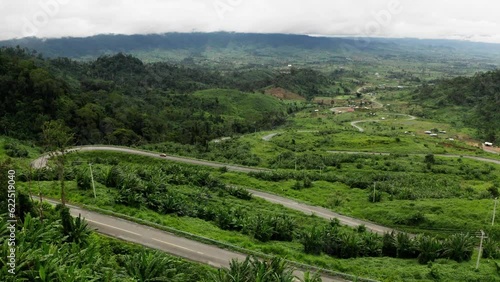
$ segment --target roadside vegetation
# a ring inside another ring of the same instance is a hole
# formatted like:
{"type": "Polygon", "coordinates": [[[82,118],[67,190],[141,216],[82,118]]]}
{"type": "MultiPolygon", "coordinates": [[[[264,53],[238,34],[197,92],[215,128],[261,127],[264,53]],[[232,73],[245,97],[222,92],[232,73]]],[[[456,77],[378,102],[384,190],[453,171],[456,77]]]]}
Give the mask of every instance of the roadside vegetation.
{"type": "MultiPolygon", "coordinates": [[[[436,262],[444,268],[442,272],[458,263],[471,265],[477,239],[470,233],[440,236],[430,235],[414,238],[399,234],[380,236],[369,233],[362,227],[355,229],[340,226],[336,221],[329,222],[319,218],[309,216],[251,197],[245,189],[226,184],[219,180],[232,173],[166,162],[145,157],[103,152],[88,152],[68,155],[70,164],[67,175],[68,201],[104,208],[172,228],[198,235],[259,253],[282,256],[291,260],[339,271],[349,269],[348,273],[365,277],[384,280],[395,275],[406,281],[412,281],[413,277],[428,277],[427,262],[436,262]],[[370,274],[370,270],[360,265],[356,268],[347,267],[354,261],[369,259],[386,263],[398,263],[398,259],[402,259],[414,269],[410,274],[394,274],[394,270],[380,271],[375,275],[370,274]],[[93,199],[88,162],[92,164],[98,199],[93,199]],[[453,251],[453,246],[461,241],[463,249],[453,251]]],[[[50,180],[57,176],[45,170],[33,175],[33,179],[40,179],[37,185],[44,196],[58,198],[59,192],[50,180]]],[[[316,181],[311,181],[313,186],[308,188],[308,181],[300,180],[300,191],[315,189],[316,181]]],[[[489,254],[497,253],[497,246],[493,243],[489,254]]],[[[461,272],[453,275],[468,275],[461,272]]],[[[364,199],[369,202],[367,193],[364,199]]],[[[482,275],[483,270],[475,275],[482,275]]]]}
{"type": "MultiPolygon", "coordinates": [[[[186,58],[182,51],[137,51],[135,56],[119,53],[81,62],[67,58],[48,58],[20,48],[0,48],[0,179],[4,184],[5,170],[16,169],[18,194],[19,280],[34,281],[277,281],[294,281],[290,263],[296,262],[382,281],[500,281],[500,228],[493,214],[500,191],[500,165],[468,158],[477,157],[500,160],[493,147],[488,153],[483,149],[484,141],[499,143],[499,71],[482,72],[470,77],[456,77],[491,68],[489,61],[441,51],[423,56],[420,50],[384,55],[385,45],[374,42],[374,50],[352,51],[333,57],[324,49],[260,48],[247,58],[245,51],[217,46],[211,55],[227,52],[218,63],[207,61],[205,51],[186,58]],[[64,205],[66,201],[106,210],[151,223],[162,228],[256,256],[241,262],[232,261],[230,268],[217,270],[92,233],[81,218],[72,219],[64,205]],[[45,169],[31,169],[30,162],[43,153],[90,144],[122,145],[166,154],[269,169],[248,174],[171,162],[157,158],[106,152],[64,153],[53,157],[45,169]],[[308,215],[253,197],[249,189],[262,190],[399,230],[382,236],[368,232],[364,226],[352,228],[312,215],[308,215]],[[487,233],[479,269],[475,271],[480,229],[487,233]],[[37,203],[39,198],[63,199],[63,205],[55,208],[37,203]],[[173,60],[157,62],[157,58],[167,57],[173,60]],[[299,61],[282,65],[292,58],[299,61]]],[[[7,275],[5,262],[0,269],[0,281],[7,275]]],[[[252,42],[256,38],[239,35],[237,39],[252,42]]],[[[213,34],[225,43],[229,34],[213,34]]],[[[6,207],[5,189],[0,200],[1,207],[6,207]]],[[[310,274],[304,281],[319,281],[318,277],[310,274]]],[[[9,250],[2,244],[3,259],[9,250]]],[[[337,46],[334,40],[324,46],[337,46]]],[[[0,226],[8,224],[2,216],[0,226]]],[[[298,38],[286,36],[292,43],[298,38]]]]}

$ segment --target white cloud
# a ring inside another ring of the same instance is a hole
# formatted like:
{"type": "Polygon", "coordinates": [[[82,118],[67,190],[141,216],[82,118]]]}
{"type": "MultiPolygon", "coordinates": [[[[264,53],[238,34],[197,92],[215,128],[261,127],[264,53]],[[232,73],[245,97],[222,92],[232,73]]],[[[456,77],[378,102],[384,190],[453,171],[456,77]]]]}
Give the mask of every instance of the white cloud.
{"type": "Polygon", "coordinates": [[[433,38],[456,38],[500,43],[500,18],[497,14],[500,4],[489,0],[464,1],[436,0],[413,1],[409,0],[243,0],[108,0],[26,0],[14,1],[0,0],[0,39],[16,38],[31,35],[42,37],[87,36],[104,33],[120,33],[124,34],[203,31],[220,31],[294,33],[309,34],[373,36],[433,38]],[[401,10],[399,14],[389,8],[395,1],[399,1],[401,10]]]}

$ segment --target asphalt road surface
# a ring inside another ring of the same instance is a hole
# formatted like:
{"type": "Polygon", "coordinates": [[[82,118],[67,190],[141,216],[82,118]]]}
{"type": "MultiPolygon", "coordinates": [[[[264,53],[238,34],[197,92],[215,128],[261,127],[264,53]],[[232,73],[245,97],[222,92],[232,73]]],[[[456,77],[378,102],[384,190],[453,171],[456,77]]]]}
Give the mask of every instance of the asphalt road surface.
{"type": "MultiPolygon", "coordinates": [[[[156,153],[129,148],[109,146],[83,146],[69,149],[68,152],[87,151],[113,151],[132,154],[156,158],[185,163],[189,164],[207,166],[217,168],[226,167],[228,170],[247,173],[252,172],[266,171],[268,169],[258,168],[253,168],[241,166],[219,163],[210,161],[206,161],[182,157],[171,156],[167,155],[163,157],[156,153]]],[[[49,155],[45,155],[40,157],[32,162],[32,167],[37,168],[42,168],[47,165],[47,161],[50,157],[49,155]]]]}
{"type": "MultiPolygon", "coordinates": [[[[364,224],[368,230],[381,234],[395,230],[380,225],[335,213],[325,208],[300,203],[291,199],[260,191],[253,190],[249,190],[253,195],[271,202],[280,204],[286,207],[309,214],[313,214],[328,219],[337,218],[340,222],[342,224],[355,227],[364,224]]],[[[226,167],[230,170],[243,172],[258,171],[263,171],[266,169],[250,168],[236,166],[186,158],[170,156],[164,157],[160,157],[159,154],[128,148],[105,146],[87,146],[70,149],[72,151],[97,151],[101,150],[110,151],[115,151],[146,156],[192,164],[214,167],[226,167]]],[[[32,162],[32,166],[38,169],[46,166],[49,156],[45,155],[32,162]]]]}
{"type": "Polygon", "coordinates": [[[273,203],[280,204],[288,208],[296,210],[308,214],[313,214],[319,217],[324,218],[328,220],[336,218],[340,221],[340,223],[348,226],[355,227],[362,225],[365,225],[366,229],[372,232],[377,233],[382,235],[393,231],[397,232],[398,231],[389,228],[369,222],[346,216],[333,212],[325,208],[300,203],[290,199],[281,197],[276,195],[254,190],[250,190],[246,189],[250,192],[256,197],[261,198],[268,201],[273,203]]]}
{"type": "MultiPolygon", "coordinates": [[[[331,211],[325,208],[304,204],[291,199],[260,191],[252,190],[248,190],[255,196],[271,202],[280,204],[288,208],[303,212],[307,214],[313,214],[328,219],[337,218],[341,224],[355,227],[364,224],[369,231],[381,234],[387,232],[396,231],[387,227],[358,219],[342,215],[331,211]]],[[[129,148],[106,146],[86,146],[70,149],[70,151],[114,151],[139,155],[186,163],[214,167],[225,167],[229,170],[244,172],[251,172],[266,171],[266,169],[258,168],[251,168],[226,164],[180,157],[170,156],[162,157],[157,153],[148,152],[129,148]]],[[[43,168],[47,163],[49,156],[45,155],[33,161],[31,165],[35,168],[43,168]]],[[[499,160],[470,156],[463,156],[463,157],[480,161],[500,164],[499,160]]],[[[375,154],[388,155],[388,153],[362,152],[328,151],[331,153],[358,154],[375,154]]],[[[461,157],[457,155],[435,155],[446,157],[461,157]]]]}
{"type": "MultiPolygon", "coordinates": [[[[127,241],[132,242],[152,248],[194,261],[213,266],[218,268],[223,267],[229,267],[230,260],[235,259],[242,261],[246,259],[246,255],[240,253],[219,248],[215,246],[180,237],[170,233],[122,219],[86,210],[76,206],[70,205],[66,205],[70,210],[71,216],[78,217],[79,215],[87,221],[89,226],[100,233],[127,241]]],[[[346,280],[322,276],[322,281],[329,282],[342,282],[346,280]]],[[[303,271],[297,270],[293,273],[298,277],[303,277],[303,271]]],[[[56,201],[46,200],[52,204],[59,204],[56,201]]]]}

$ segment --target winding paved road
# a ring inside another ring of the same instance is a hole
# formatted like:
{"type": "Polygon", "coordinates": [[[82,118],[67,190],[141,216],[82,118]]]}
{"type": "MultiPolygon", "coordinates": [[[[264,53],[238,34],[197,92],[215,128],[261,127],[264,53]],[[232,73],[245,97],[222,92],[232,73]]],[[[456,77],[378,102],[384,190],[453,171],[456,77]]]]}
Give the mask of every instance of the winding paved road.
{"type": "MultiPolygon", "coordinates": [[[[227,267],[229,262],[233,258],[244,259],[245,255],[176,236],[167,232],[113,217],[85,210],[74,206],[70,206],[72,215],[80,214],[88,220],[90,225],[102,233],[157,249],[192,260],[204,263],[217,267],[227,267]]],[[[327,209],[302,203],[276,195],[256,190],[249,190],[254,196],[308,214],[312,214],[327,219],[337,218],[343,225],[354,226],[365,225],[368,230],[381,234],[394,230],[380,225],[335,213],[327,209]]],[[[254,168],[249,168],[187,158],[171,156],[162,157],[155,153],[129,148],[105,146],[87,146],[74,148],[67,151],[114,151],[145,156],[186,163],[214,167],[226,167],[230,170],[245,172],[265,171],[268,169],[254,168]]],[[[45,167],[50,156],[46,155],[32,161],[32,167],[41,168],[45,167]]],[[[475,160],[500,164],[500,161],[491,159],[471,156],[462,156],[475,160]]],[[[330,151],[330,153],[367,154],[389,154],[387,153],[354,152],[336,151],[330,151]]],[[[323,281],[345,281],[337,280],[327,277],[323,277],[323,281]]],[[[447,157],[461,157],[457,155],[437,155],[447,157]]]]}
{"type": "MultiPolygon", "coordinates": [[[[73,148],[67,150],[67,152],[90,151],[112,151],[132,154],[156,158],[163,159],[171,161],[197,165],[207,166],[217,168],[225,167],[229,170],[234,171],[247,173],[252,172],[269,171],[268,169],[260,168],[254,168],[235,165],[230,165],[211,161],[207,161],[183,157],[179,157],[167,155],[163,157],[158,153],[150,152],[137,149],[127,148],[123,147],[107,146],[82,146],[73,148]]],[[[48,159],[52,156],[48,155],[45,155],[38,158],[32,162],[32,167],[37,168],[42,168],[46,166],[48,159]]]]}
{"type": "MultiPolygon", "coordinates": [[[[365,225],[369,231],[381,234],[386,232],[397,231],[387,227],[336,213],[324,208],[300,203],[294,200],[269,193],[250,189],[249,191],[255,196],[274,203],[282,204],[283,206],[309,214],[313,213],[320,217],[327,219],[337,218],[341,224],[355,227],[361,225],[365,225]]],[[[106,146],[85,146],[71,149],[68,151],[114,151],[151,157],[185,163],[213,167],[225,167],[229,170],[248,173],[249,172],[255,172],[270,171],[269,169],[259,168],[252,168],[232,165],[181,157],[171,156],[162,157],[157,153],[149,152],[130,148],[106,146]]],[[[50,156],[45,155],[31,162],[34,168],[41,168],[47,165],[47,161],[50,156]]],[[[327,151],[331,153],[358,154],[389,155],[389,153],[361,152],[335,151],[327,151]]],[[[467,158],[479,161],[500,164],[499,160],[485,158],[472,156],[461,156],[467,158]]],[[[434,155],[444,157],[461,157],[458,155],[434,155]]],[[[417,155],[425,155],[423,154],[414,154],[417,155]]]]}
{"type": "MultiPolygon", "coordinates": [[[[318,216],[329,220],[335,218],[339,220],[341,224],[354,227],[361,225],[365,225],[367,229],[373,232],[381,234],[386,232],[397,231],[392,229],[366,221],[361,220],[336,213],[324,208],[300,203],[294,200],[269,193],[250,189],[249,191],[255,196],[271,202],[280,204],[286,207],[308,214],[314,214],[318,216]]],[[[67,150],[70,152],[83,151],[114,151],[145,156],[163,159],[173,161],[177,161],[192,164],[214,167],[226,167],[230,170],[242,172],[253,172],[268,171],[267,169],[257,168],[249,168],[223,164],[207,161],[197,160],[188,158],[168,156],[162,157],[157,153],[148,152],[140,150],[128,148],[107,146],[85,146],[83,147],[78,147],[67,150]]],[[[37,169],[45,167],[50,156],[51,155],[45,155],[32,162],[32,166],[37,169]]]]}
{"type": "MultiPolygon", "coordinates": [[[[246,259],[246,255],[241,253],[227,250],[211,245],[180,237],[170,233],[154,228],[139,224],[126,220],[83,209],[79,207],[66,204],[72,216],[78,217],[80,214],[88,223],[89,227],[96,229],[97,232],[110,236],[166,252],[170,254],[219,268],[224,267],[229,267],[230,262],[233,258],[242,261],[246,259]]],[[[344,282],[348,280],[322,275],[322,281],[329,282],[344,282]]],[[[297,270],[293,273],[298,277],[303,277],[304,271],[297,270]]],[[[60,203],[52,200],[45,200],[54,205],[60,203]]]]}
{"type": "MultiPolygon", "coordinates": [[[[364,132],[364,129],[356,124],[359,124],[357,123],[373,122],[377,122],[390,121],[388,120],[357,120],[359,121],[354,121],[350,123],[350,124],[361,132],[364,132]]],[[[405,116],[410,117],[406,120],[413,120],[417,119],[415,116],[403,114],[395,113],[386,113],[384,114],[388,115],[405,116]]]]}

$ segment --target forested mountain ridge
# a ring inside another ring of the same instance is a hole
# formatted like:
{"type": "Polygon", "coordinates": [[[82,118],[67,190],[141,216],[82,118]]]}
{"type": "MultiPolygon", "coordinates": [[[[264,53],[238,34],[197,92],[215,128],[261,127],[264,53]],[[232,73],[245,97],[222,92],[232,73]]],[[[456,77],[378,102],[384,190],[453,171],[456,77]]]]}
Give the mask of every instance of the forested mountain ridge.
{"type": "MultiPolygon", "coordinates": [[[[15,47],[16,45],[37,50],[48,56],[55,57],[62,56],[66,57],[79,58],[88,56],[93,57],[120,52],[129,53],[133,51],[161,49],[172,50],[186,50],[196,53],[202,52],[209,48],[240,48],[250,50],[261,48],[290,48],[332,50],[344,48],[369,49],[356,39],[313,37],[305,35],[281,34],[263,34],[241,33],[215,32],[213,33],[174,33],[139,35],[99,35],[83,38],[73,38],[69,37],[53,39],[28,38],[0,41],[0,45],[15,47]]],[[[391,44],[385,42],[375,46],[371,44],[370,49],[381,49],[391,44]]]]}
{"type": "Polygon", "coordinates": [[[434,40],[383,38],[354,38],[324,37],[290,34],[267,34],[216,32],[209,33],[175,33],[132,35],[120,35],[110,34],[79,38],[25,38],[0,41],[0,46],[29,48],[49,57],[67,57],[82,60],[93,60],[103,55],[113,55],[121,52],[133,55],[146,62],[176,62],[189,65],[195,63],[207,66],[218,66],[226,69],[259,67],[263,66],[282,67],[289,64],[326,65],[348,65],[354,61],[370,64],[378,64],[382,61],[402,62],[412,62],[405,67],[416,64],[428,67],[437,62],[450,65],[472,67],[478,70],[491,70],[500,65],[500,44],[493,44],[448,40],[434,40]]]}
{"type": "Polygon", "coordinates": [[[233,79],[221,75],[201,68],[187,68],[165,63],[145,64],[132,56],[120,54],[102,57],[93,62],[77,62],[62,58],[52,60],[35,57],[21,49],[4,48],[0,50],[0,113],[0,134],[22,139],[36,139],[44,122],[55,119],[62,119],[73,131],[79,144],[105,143],[121,145],[169,141],[190,144],[203,144],[217,137],[244,133],[258,129],[268,129],[284,122],[287,113],[297,108],[293,105],[288,106],[272,97],[261,94],[252,94],[253,98],[272,106],[255,108],[249,104],[233,103],[237,107],[249,107],[260,113],[252,116],[240,116],[238,111],[229,116],[220,110],[226,106],[215,97],[204,99],[191,94],[197,90],[226,88],[220,96],[234,95],[238,101],[244,101],[246,96],[251,94],[244,92],[232,83],[233,79]]]}
{"type": "Polygon", "coordinates": [[[483,73],[479,73],[472,77],[462,77],[446,80],[441,80],[433,84],[425,84],[413,94],[414,100],[428,109],[433,110],[444,109],[457,106],[461,108],[462,114],[460,115],[463,123],[471,127],[476,128],[480,135],[487,140],[496,141],[500,141],[500,70],[483,73]]]}

